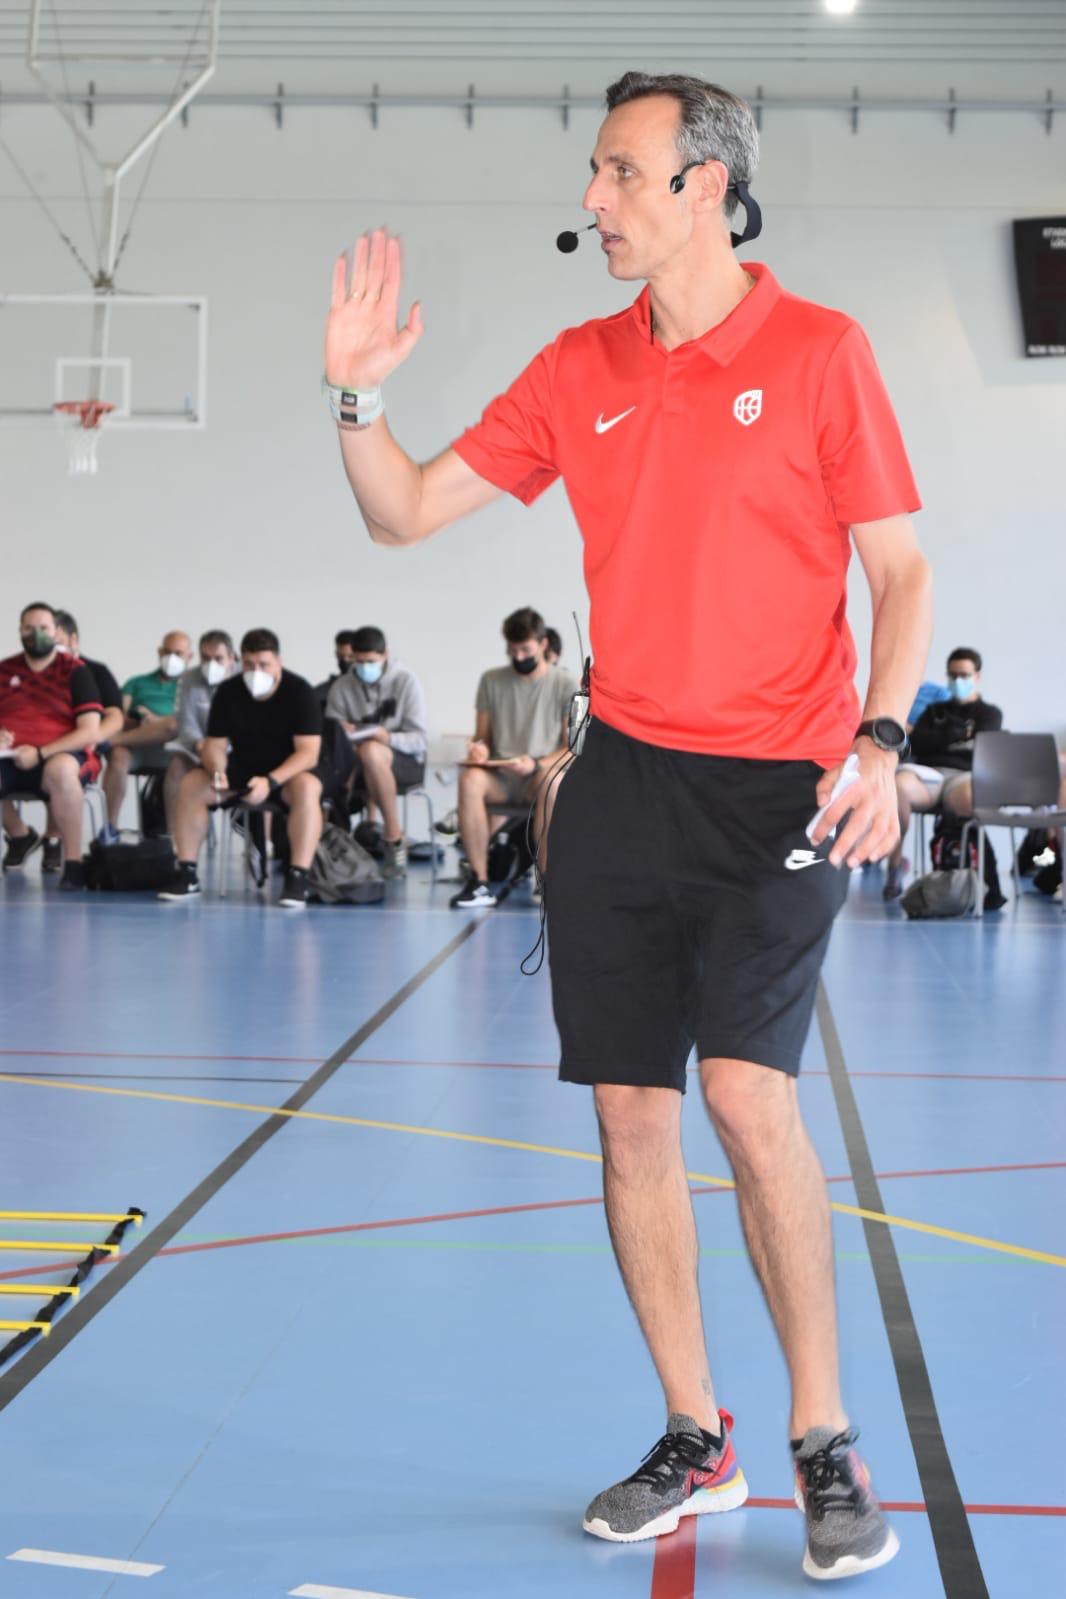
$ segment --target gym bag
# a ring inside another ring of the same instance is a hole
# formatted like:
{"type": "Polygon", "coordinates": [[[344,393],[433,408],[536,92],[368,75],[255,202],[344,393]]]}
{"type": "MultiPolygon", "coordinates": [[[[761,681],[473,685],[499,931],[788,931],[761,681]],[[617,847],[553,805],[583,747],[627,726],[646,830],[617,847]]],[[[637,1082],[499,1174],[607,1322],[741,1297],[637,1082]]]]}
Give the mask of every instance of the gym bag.
{"type": "Polygon", "coordinates": [[[373,859],[346,830],[334,824],[326,823],[309,871],[309,881],[312,897],[319,902],[329,904],[362,904],[379,902],[385,898],[385,885],[382,873],[373,859]]]}

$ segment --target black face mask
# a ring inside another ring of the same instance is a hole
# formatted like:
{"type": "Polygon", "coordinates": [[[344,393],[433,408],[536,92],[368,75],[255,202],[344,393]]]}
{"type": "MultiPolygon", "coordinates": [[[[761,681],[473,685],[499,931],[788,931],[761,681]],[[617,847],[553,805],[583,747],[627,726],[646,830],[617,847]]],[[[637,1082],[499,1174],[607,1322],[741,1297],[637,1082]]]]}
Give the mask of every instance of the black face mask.
{"type": "Polygon", "coordinates": [[[352,664],[349,660],[339,657],[335,657],[338,674],[342,676],[349,671],[352,664]]]}
{"type": "Polygon", "coordinates": [[[56,649],[56,639],[40,628],[21,634],[21,641],[24,652],[28,658],[33,660],[44,659],[56,649]]]}
{"type": "Polygon", "coordinates": [[[528,675],[537,669],[539,662],[539,658],[535,656],[518,659],[512,658],[512,665],[515,671],[522,675],[528,675]]]}

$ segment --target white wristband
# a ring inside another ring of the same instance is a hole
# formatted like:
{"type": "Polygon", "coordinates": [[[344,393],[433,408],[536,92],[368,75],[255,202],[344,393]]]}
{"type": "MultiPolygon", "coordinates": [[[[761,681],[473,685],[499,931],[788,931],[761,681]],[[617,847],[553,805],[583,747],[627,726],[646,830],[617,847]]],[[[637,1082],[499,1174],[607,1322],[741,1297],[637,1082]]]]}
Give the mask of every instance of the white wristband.
{"type": "Polygon", "coordinates": [[[352,390],[330,384],[324,375],[321,386],[327,398],[331,414],[336,422],[342,427],[352,430],[366,428],[384,413],[384,403],[380,386],[367,390],[352,390]]]}

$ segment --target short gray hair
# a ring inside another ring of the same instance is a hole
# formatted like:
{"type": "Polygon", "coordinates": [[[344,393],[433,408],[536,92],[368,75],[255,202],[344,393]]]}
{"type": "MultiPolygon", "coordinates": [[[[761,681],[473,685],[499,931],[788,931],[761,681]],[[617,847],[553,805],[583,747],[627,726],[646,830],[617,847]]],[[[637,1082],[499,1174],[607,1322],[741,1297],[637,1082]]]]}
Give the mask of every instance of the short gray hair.
{"type": "MultiPolygon", "coordinates": [[[[670,96],[679,103],[679,118],[676,145],[683,164],[719,161],[728,169],[730,180],[750,182],[757,171],[759,156],[759,135],[751,109],[745,101],[721,87],[700,78],[682,74],[650,74],[632,70],[607,88],[605,101],[609,112],[630,101],[653,96],[670,96]]],[[[732,218],[739,204],[737,194],[730,192],[722,205],[726,218],[732,218]]]]}

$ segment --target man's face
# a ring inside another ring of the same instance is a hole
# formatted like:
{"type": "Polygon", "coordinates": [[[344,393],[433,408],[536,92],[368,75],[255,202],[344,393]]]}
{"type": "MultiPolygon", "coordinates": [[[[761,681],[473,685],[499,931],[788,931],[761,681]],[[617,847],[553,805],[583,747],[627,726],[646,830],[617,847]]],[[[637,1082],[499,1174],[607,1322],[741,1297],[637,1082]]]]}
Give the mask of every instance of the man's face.
{"type": "Polygon", "coordinates": [[[519,663],[533,662],[532,668],[527,665],[523,666],[526,673],[536,669],[545,659],[546,649],[546,641],[539,641],[533,638],[517,643],[507,643],[507,655],[516,668],[521,670],[519,663]]]}
{"type": "Polygon", "coordinates": [[[948,674],[948,681],[955,699],[964,703],[972,701],[979,696],[980,673],[976,668],[973,661],[964,658],[949,661],[947,670],[948,674]]]}
{"type": "Polygon", "coordinates": [[[199,649],[200,668],[207,668],[210,663],[214,662],[223,667],[228,675],[235,660],[234,655],[222,642],[210,644],[200,644],[199,649]]]}
{"type": "Polygon", "coordinates": [[[353,655],[353,665],[357,676],[365,683],[374,683],[380,680],[383,674],[387,657],[385,652],[373,651],[355,651],[353,655]]]}
{"type": "Polygon", "coordinates": [[[79,654],[79,643],[77,633],[69,631],[61,625],[57,623],[55,627],[55,637],[57,646],[75,656],[79,654]]]}
{"type": "Polygon", "coordinates": [[[683,164],[675,143],[680,109],[674,97],[663,95],[634,100],[612,111],[601,127],[591,162],[593,175],[583,198],[584,209],[594,212],[610,275],[623,281],[652,278],[690,243],[697,218],[715,209],[728,178],[724,165],[713,161],[691,171],[681,195],[671,194],[670,181],[683,164]]]}
{"type": "Polygon", "coordinates": [[[345,642],[335,644],[335,654],[338,671],[343,674],[350,669],[355,658],[354,652],[350,643],[345,642]]]}
{"type": "Polygon", "coordinates": [[[282,671],[281,658],[271,650],[260,650],[258,651],[243,651],[241,657],[242,674],[262,673],[270,676],[276,686],[280,679],[282,671]]]}
{"type": "Polygon", "coordinates": [[[45,608],[34,608],[25,612],[20,621],[20,640],[25,654],[32,659],[45,659],[54,652],[57,643],[54,613],[45,608]]]}
{"type": "Polygon", "coordinates": [[[164,676],[178,676],[187,668],[191,660],[192,653],[191,640],[184,632],[172,631],[165,635],[158,649],[159,669],[164,676]]]}

